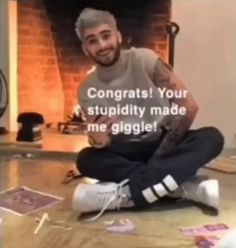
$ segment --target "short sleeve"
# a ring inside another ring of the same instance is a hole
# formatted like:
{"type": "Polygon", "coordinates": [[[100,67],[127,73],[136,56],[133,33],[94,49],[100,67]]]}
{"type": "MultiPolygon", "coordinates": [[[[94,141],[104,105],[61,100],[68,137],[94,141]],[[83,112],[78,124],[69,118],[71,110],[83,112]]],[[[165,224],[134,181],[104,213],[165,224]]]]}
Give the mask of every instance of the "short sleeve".
{"type": "Polygon", "coordinates": [[[164,85],[166,85],[170,83],[172,79],[174,74],[173,73],[172,67],[168,64],[161,58],[159,58],[156,63],[155,67],[154,76],[154,80],[153,80],[155,84],[159,86],[164,85]]]}

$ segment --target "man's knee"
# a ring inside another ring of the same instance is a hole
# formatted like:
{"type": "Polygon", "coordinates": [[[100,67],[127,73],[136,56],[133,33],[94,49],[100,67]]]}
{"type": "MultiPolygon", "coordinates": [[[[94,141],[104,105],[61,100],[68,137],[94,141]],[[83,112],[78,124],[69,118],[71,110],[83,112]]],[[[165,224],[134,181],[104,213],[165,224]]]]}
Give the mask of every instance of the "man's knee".
{"type": "Polygon", "coordinates": [[[93,157],[92,152],[93,154],[93,148],[89,147],[85,147],[87,148],[83,148],[78,154],[76,164],[78,170],[81,174],[86,175],[86,172],[88,169],[89,164],[91,164],[91,160],[93,157]]]}
{"type": "Polygon", "coordinates": [[[216,155],[220,154],[224,146],[224,138],[223,134],[216,128],[214,127],[207,127],[203,129],[205,134],[204,137],[206,145],[212,152],[216,155]]]}

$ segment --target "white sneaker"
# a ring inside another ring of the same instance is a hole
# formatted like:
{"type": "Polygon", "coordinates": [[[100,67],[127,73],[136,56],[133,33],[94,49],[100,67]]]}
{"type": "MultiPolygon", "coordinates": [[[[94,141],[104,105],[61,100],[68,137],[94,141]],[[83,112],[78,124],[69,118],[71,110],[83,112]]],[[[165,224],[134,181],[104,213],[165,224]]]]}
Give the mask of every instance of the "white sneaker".
{"type": "Polygon", "coordinates": [[[205,180],[201,180],[197,177],[195,177],[191,179],[182,184],[178,190],[177,190],[168,196],[173,197],[179,197],[196,202],[201,203],[205,205],[213,208],[217,210],[219,209],[219,185],[218,180],[214,179],[205,180]]]}
{"type": "Polygon", "coordinates": [[[236,229],[233,229],[223,236],[223,238],[217,243],[216,248],[235,248],[236,240],[236,229]]]}
{"type": "Polygon", "coordinates": [[[128,184],[128,180],[125,180],[118,184],[111,182],[102,183],[94,184],[79,184],[75,189],[72,203],[72,207],[75,212],[81,213],[99,211],[98,215],[88,220],[91,221],[98,219],[106,210],[113,210],[117,209],[118,211],[121,207],[124,208],[128,208],[133,206],[133,203],[129,199],[128,195],[124,192],[123,187],[128,184]]]}

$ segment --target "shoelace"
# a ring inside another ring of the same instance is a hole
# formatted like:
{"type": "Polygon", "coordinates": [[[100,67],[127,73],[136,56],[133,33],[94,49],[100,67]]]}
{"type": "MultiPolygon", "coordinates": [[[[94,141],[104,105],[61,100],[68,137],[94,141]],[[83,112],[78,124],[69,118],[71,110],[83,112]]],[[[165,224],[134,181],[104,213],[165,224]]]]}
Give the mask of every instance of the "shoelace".
{"type": "Polygon", "coordinates": [[[107,201],[105,203],[103,207],[98,214],[91,218],[85,220],[85,222],[91,222],[97,220],[107,209],[113,201],[117,201],[117,210],[121,209],[120,208],[121,202],[122,204],[122,199],[126,197],[126,196],[122,191],[123,186],[130,180],[126,179],[125,180],[121,182],[121,183],[117,185],[117,187],[115,191],[109,192],[111,195],[107,201]]]}

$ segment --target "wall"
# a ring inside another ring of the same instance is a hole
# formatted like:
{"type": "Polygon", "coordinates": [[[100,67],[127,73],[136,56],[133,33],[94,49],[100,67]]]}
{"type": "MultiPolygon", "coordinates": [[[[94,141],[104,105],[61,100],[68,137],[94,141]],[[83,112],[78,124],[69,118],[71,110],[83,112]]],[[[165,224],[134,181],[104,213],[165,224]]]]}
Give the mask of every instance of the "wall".
{"type": "Polygon", "coordinates": [[[74,107],[78,104],[77,93],[79,83],[83,81],[86,76],[86,72],[91,68],[91,63],[87,57],[80,51],[80,44],[75,34],[74,29],[74,25],[73,18],[65,16],[55,15],[49,15],[50,20],[53,33],[53,36],[60,74],[62,79],[63,90],[64,96],[64,115],[66,120],[68,115],[72,116],[73,111],[74,107]]]}
{"type": "MultiPolygon", "coordinates": [[[[7,4],[6,0],[2,0],[1,2],[0,0],[0,35],[1,33],[0,40],[0,67],[5,75],[7,76],[8,72],[8,63],[7,59],[8,43],[7,36],[8,38],[7,21],[7,4]]],[[[9,107],[3,116],[0,120],[0,126],[5,126],[3,127],[9,128],[9,123],[8,119],[9,111],[9,107]]]]}
{"type": "Polygon", "coordinates": [[[235,68],[236,62],[236,2],[235,0],[174,0],[172,3],[172,21],[177,22],[180,26],[180,32],[176,39],[175,66],[175,70],[194,94],[200,106],[200,111],[194,123],[193,127],[198,127],[206,125],[213,125],[219,128],[224,134],[226,141],[225,147],[236,147],[236,140],[234,136],[236,132],[236,72],[235,68]]]}
{"type": "Polygon", "coordinates": [[[60,72],[58,66],[57,58],[52,33],[51,26],[44,6],[41,0],[22,0],[18,2],[18,26],[19,66],[19,112],[37,112],[43,114],[46,123],[55,123],[64,120],[64,95],[60,72]]]}
{"type": "Polygon", "coordinates": [[[16,120],[18,112],[18,92],[17,88],[18,84],[17,79],[17,29],[16,31],[17,25],[17,2],[10,0],[0,0],[0,35],[1,33],[0,40],[0,66],[7,80],[8,84],[8,88],[10,93],[9,96],[9,104],[7,110],[4,115],[1,119],[1,123],[0,124],[6,128],[11,131],[17,131],[17,124],[16,120]]]}

